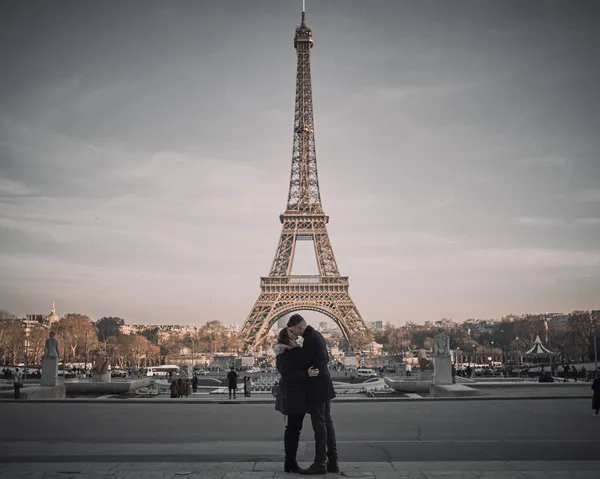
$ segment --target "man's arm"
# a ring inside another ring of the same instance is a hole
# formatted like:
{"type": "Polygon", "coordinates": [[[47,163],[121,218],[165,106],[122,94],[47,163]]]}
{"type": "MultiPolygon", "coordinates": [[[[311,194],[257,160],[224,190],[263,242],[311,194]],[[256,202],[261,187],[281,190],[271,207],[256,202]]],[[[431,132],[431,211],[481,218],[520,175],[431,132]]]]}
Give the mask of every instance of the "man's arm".
{"type": "Polygon", "coordinates": [[[304,344],[304,347],[308,346],[307,355],[310,366],[320,370],[318,371],[327,371],[327,369],[329,358],[327,351],[326,343],[322,335],[316,331],[312,331],[312,332],[308,339],[304,344]]]}

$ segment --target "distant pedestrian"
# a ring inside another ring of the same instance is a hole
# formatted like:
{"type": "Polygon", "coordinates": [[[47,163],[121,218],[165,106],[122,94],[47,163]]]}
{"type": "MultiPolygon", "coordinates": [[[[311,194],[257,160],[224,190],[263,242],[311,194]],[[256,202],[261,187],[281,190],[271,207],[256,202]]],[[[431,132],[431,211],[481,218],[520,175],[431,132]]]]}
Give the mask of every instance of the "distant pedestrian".
{"type": "Polygon", "coordinates": [[[194,394],[197,393],[198,385],[198,378],[195,374],[192,380],[192,390],[194,394]]]}
{"type": "Polygon", "coordinates": [[[227,375],[229,398],[230,399],[232,399],[232,392],[233,394],[233,399],[236,399],[237,383],[238,375],[234,368],[234,366],[231,366],[230,370],[227,375]]]}
{"type": "Polygon", "coordinates": [[[175,380],[173,380],[170,385],[170,394],[171,398],[178,398],[179,396],[178,392],[177,381],[175,380]]]}
{"type": "Polygon", "coordinates": [[[178,378],[177,381],[177,389],[178,397],[181,398],[183,397],[184,390],[184,386],[182,378],[178,378]]]}
{"type": "Polygon", "coordinates": [[[17,368],[16,367],[15,374],[13,379],[14,393],[14,398],[15,400],[20,398],[20,388],[22,387],[23,383],[23,375],[21,371],[17,368]]]}
{"type": "Polygon", "coordinates": [[[563,368],[564,377],[564,381],[562,382],[568,382],[568,377],[570,373],[570,367],[567,363],[563,368]]]}
{"type": "Polygon", "coordinates": [[[577,368],[574,366],[573,365],[572,371],[572,375],[574,379],[574,382],[577,382],[578,374],[577,368]]]}
{"type": "Polygon", "coordinates": [[[592,409],[595,410],[594,414],[595,418],[599,416],[600,404],[600,373],[596,370],[595,378],[591,387],[593,391],[592,409]]]}

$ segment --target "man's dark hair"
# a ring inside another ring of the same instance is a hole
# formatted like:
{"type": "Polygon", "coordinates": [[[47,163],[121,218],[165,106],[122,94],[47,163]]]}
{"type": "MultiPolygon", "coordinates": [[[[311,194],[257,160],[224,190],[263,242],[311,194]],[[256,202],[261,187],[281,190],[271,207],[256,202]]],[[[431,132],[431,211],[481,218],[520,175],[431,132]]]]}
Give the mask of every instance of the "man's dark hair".
{"type": "Polygon", "coordinates": [[[287,323],[287,327],[293,327],[299,324],[304,321],[305,321],[303,317],[299,314],[293,314],[289,319],[287,323]]]}

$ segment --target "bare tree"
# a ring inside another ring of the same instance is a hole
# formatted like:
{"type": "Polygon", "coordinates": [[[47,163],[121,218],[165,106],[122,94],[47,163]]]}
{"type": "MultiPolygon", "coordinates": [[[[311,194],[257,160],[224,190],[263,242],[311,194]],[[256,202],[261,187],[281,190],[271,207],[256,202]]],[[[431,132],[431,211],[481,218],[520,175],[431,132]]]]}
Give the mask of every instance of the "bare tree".
{"type": "Polygon", "coordinates": [[[15,316],[10,314],[4,316],[0,321],[0,353],[2,354],[3,364],[9,363],[13,364],[17,363],[18,359],[22,354],[25,336],[25,329],[15,316]]]}
{"type": "Polygon", "coordinates": [[[64,347],[69,349],[69,353],[68,357],[64,358],[65,362],[69,359],[77,360],[79,358],[86,358],[89,351],[97,347],[97,329],[88,316],[80,313],[68,313],[59,320],[54,327],[55,330],[64,343],[64,347]]]}

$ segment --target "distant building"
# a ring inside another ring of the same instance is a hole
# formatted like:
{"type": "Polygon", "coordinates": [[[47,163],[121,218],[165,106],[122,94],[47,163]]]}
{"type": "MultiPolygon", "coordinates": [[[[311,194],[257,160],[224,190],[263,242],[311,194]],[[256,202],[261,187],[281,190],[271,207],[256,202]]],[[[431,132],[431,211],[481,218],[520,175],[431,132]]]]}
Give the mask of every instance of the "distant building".
{"type": "Polygon", "coordinates": [[[56,312],[55,305],[54,301],[52,304],[52,308],[51,313],[47,316],[46,320],[47,320],[49,325],[51,325],[59,321],[60,318],[56,312]]]}
{"type": "Polygon", "coordinates": [[[376,342],[372,342],[368,344],[363,348],[363,352],[367,352],[374,355],[380,355],[382,351],[383,347],[382,345],[376,342]]]}
{"type": "Polygon", "coordinates": [[[60,318],[56,312],[54,303],[53,301],[51,313],[47,315],[41,314],[30,314],[26,315],[25,321],[29,323],[35,323],[35,322],[51,326],[55,323],[59,321],[60,318]]]}
{"type": "Polygon", "coordinates": [[[321,321],[323,322],[319,322],[319,326],[318,327],[319,331],[328,331],[329,329],[329,323],[326,321],[321,321]]]}
{"type": "Polygon", "coordinates": [[[368,325],[369,329],[377,331],[379,331],[383,330],[383,321],[375,321],[368,323],[368,325]]]}

